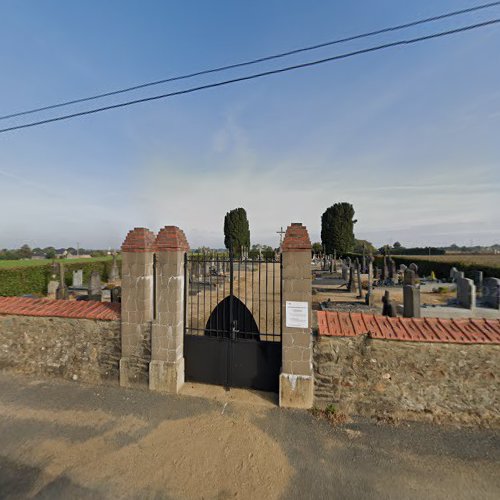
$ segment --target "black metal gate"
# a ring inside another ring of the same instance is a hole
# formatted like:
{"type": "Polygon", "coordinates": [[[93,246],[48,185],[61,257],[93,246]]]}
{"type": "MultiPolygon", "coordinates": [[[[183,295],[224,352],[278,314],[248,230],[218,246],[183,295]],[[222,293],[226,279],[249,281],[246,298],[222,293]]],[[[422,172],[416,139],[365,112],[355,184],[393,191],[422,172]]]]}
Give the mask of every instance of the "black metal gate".
{"type": "Polygon", "coordinates": [[[281,258],[258,258],[254,259],[236,258],[226,254],[186,254],[185,260],[184,341],[185,373],[186,380],[233,387],[242,387],[277,392],[279,387],[279,376],[281,365],[281,343],[282,267],[281,258]]]}

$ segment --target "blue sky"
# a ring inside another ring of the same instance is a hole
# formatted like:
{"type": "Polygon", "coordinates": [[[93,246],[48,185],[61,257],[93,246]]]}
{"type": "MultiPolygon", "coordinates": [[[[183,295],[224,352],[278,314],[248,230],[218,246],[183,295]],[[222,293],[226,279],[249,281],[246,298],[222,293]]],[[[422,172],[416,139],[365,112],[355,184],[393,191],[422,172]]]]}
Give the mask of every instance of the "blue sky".
{"type": "MultiPolygon", "coordinates": [[[[241,205],[247,209],[253,242],[277,245],[279,227],[299,220],[308,226],[313,241],[319,239],[321,213],[334,202],[351,201],[357,213],[356,235],[378,245],[399,240],[405,245],[490,244],[500,241],[500,26],[489,28],[221,88],[0,135],[0,247],[64,245],[95,247],[118,247],[129,229],[141,225],[156,230],[171,223],[184,229],[192,246],[222,246],[224,212],[241,205]]],[[[0,115],[215,66],[224,65],[479,4],[472,1],[277,1],[89,1],[81,2],[0,0],[0,69],[0,115]]],[[[408,38],[500,17],[499,7],[399,32],[332,47],[252,67],[153,88],[94,102],[108,104],[329,56],[401,38],[408,38]]],[[[26,122],[26,117],[0,122],[1,126],[26,122]]],[[[75,111],[89,107],[88,103],[65,109],[75,111]]],[[[37,117],[56,116],[61,109],[37,117]]]]}

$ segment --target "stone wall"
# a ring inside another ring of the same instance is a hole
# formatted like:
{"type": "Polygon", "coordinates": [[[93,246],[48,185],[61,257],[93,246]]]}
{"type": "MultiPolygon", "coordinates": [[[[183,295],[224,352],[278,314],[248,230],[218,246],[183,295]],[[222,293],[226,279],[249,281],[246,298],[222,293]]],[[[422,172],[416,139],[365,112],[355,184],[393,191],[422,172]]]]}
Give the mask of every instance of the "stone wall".
{"type": "Polygon", "coordinates": [[[353,337],[336,337],[318,336],[314,342],[315,405],[321,408],[332,402],[336,409],[348,414],[394,419],[431,420],[437,422],[452,422],[500,427],[500,407],[498,385],[500,377],[500,345],[411,342],[371,339],[366,334],[353,337]]]}
{"type": "MultiPolygon", "coordinates": [[[[92,319],[81,319],[50,317],[41,317],[17,315],[0,315],[0,370],[9,370],[29,375],[52,376],[92,383],[118,381],[121,350],[120,341],[120,321],[104,321],[92,319]]],[[[137,360],[138,370],[147,378],[149,359],[137,360]]],[[[145,358],[149,357],[147,344],[150,339],[145,339],[145,358]]]]}

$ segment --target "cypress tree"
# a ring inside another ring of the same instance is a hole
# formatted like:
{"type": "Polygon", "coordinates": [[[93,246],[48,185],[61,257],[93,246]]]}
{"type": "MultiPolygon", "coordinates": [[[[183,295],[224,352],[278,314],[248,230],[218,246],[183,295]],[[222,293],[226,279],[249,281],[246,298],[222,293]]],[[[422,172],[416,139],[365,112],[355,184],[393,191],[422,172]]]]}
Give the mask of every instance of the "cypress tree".
{"type": "Polygon", "coordinates": [[[224,243],[226,248],[230,249],[231,244],[235,254],[241,255],[242,249],[250,249],[250,236],[249,223],[245,209],[241,208],[236,208],[226,213],[224,220],[224,243]]]}
{"type": "Polygon", "coordinates": [[[353,228],[357,221],[353,219],[354,215],[354,207],[349,203],[344,202],[340,203],[336,203],[330,207],[322,214],[321,223],[321,239],[327,254],[333,254],[335,249],[338,255],[344,255],[352,251],[354,247],[355,241],[353,228]]]}

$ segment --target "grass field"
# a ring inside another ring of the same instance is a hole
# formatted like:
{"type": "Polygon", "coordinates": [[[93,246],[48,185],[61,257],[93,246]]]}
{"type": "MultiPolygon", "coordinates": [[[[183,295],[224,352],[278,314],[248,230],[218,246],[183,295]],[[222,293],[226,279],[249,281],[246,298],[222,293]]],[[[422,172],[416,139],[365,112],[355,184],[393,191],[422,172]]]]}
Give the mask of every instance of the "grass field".
{"type": "MultiPolygon", "coordinates": [[[[11,269],[18,268],[33,267],[50,265],[54,261],[47,259],[42,260],[0,260],[0,269],[5,268],[11,269]]],[[[101,262],[108,261],[112,260],[112,256],[107,256],[103,257],[85,258],[80,259],[76,258],[70,259],[55,259],[55,262],[72,263],[76,263],[80,262],[84,263],[95,262],[101,262]]]]}
{"type": "Polygon", "coordinates": [[[411,256],[409,255],[399,256],[394,257],[402,257],[417,260],[424,260],[448,263],[461,263],[467,265],[481,265],[500,268],[500,254],[447,254],[443,255],[435,255],[429,256],[423,255],[411,256]]]}

